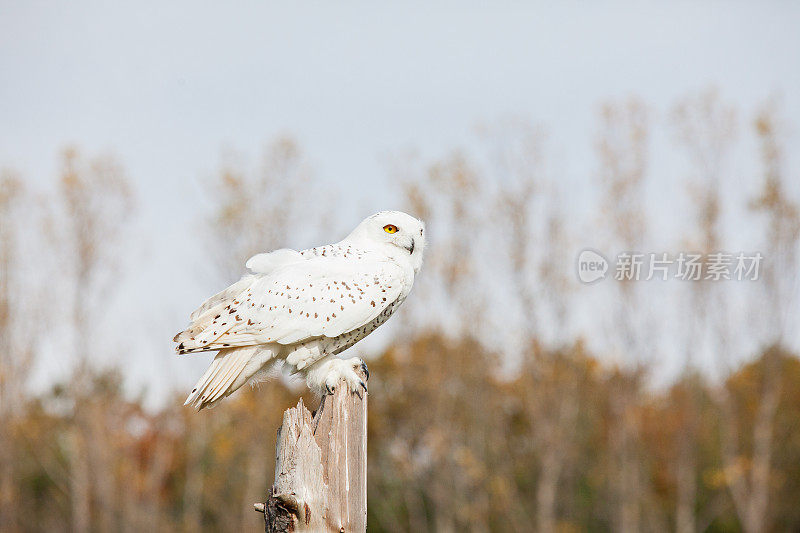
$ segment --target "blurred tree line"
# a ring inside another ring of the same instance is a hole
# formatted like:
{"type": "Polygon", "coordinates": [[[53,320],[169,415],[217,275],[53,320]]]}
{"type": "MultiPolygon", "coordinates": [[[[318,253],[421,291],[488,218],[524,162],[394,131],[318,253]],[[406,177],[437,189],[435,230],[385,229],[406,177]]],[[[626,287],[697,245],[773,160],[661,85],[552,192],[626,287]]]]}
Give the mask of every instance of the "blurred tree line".
{"type": "MultiPolygon", "coordinates": [[[[768,103],[740,127],[737,110],[712,90],[679,101],[670,114],[671,151],[692,173],[679,183],[686,203],[675,210],[684,226],[679,249],[710,253],[728,248],[731,163],[741,131],[756,140],[762,169],[748,183],[754,191],[744,209],[765,260],[760,281],[747,284],[672,281],[671,301],[654,295],[651,282],[604,281],[605,309],[594,340],[572,327],[583,304],[573,268],[578,244],[601,244],[608,250],[647,250],[653,234],[648,191],[654,123],[652,109],[637,99],[607,102],[598,113],[595,149],[598,175],[591,202],[598,206],[597,243],[581,242],[570,207],[573,193],[552,165],[545,128],[517,119],[481,126],[475,148],[457,150],[430,163],[411,156],[398,159],[390,171],[409,211],[426,220],[432,238],[423,274],[402,312],[390,323],[391,343],[370,356],[369,465],[369,531],[795,531],[800,527],[800,362],[789,346],[796,314],[800,217],[784,162],[785,127],[775,103],[768,103]],[[669,384],[653,384],[664,358],[681,361],[680,369],[669,384]],[[742,346],[752,346],[743,365],[735,358],[742,346]]],[[[261,524],[251,505],[263,499],[273,477],[275,428],[303,390],[283,379],[253,390],[242,390],[216,409],[198,414],[183,406],[182,390],[157,410],[144,408],[144,397],[126,394],[121,370],[98,367],[90,326],[113,288],[120,235],[137,203],[124,170],[112,158],[87,158],[72,148],[65,152],[53,197],[43,198],[12,171],[0,175],[0,531],[260,531],[261,524]],[[72,344],[58,347],[75,362],[71,376],[45,393],[31,395],[28,384],[33,363],[44,354],[41,327],[58,319],[72,344]],[[43,242],[58,262],[49,269],[40,259],[43,242]],[[52,294],[44,280],[58,280],[59,294],[52,294]]],[[[208,187],[215,209],[207,217],[206,248],[213,250],[221,285],[236,279],[248,255],[286,245],[286,237],[303,226],[328,241],[332,212],[310,213],[305,207],[321,194],[301,148],[289,138],[270,143],[258,168],[246,168],[229,157],[208,187]]]]}

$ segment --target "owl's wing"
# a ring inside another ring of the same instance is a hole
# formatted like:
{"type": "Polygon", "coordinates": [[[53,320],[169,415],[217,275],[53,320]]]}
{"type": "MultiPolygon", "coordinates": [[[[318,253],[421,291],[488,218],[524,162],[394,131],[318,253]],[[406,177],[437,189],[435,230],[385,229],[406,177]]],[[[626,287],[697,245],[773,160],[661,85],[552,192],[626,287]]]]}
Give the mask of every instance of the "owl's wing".
{"type": "MultiPolygon", "coordinates": [[[[304,260],[304,257],[297,251],[290,249],[281,249],[270,252],[258,254],[248,259],[245,266],[254,274],[268,274],[283,266],[296,262],[304,260]]],[[[203,304],[190,315],[190,320],[194,322],[198,320],[206,311],[216,307],[220,303],[234,297],[253,283],[253,275],[248,274],[238,281],[205,301],[203,304]]],[[[173,340],[177,341],[177,337],[173,340]]]]}
{"type": "Polygon", "coordinates": [[[255,274],[270,274],[280,267],[301,261],[305,259],[300,252],[292,249],[281,249],[270,252],[257,254],[247,260],[246,267],[255,274]]]}
{"type": "Polygon", "coordinates": [[[278,267],[266,275],[256,275],[242,280],[228,289],[226,296],[201,314],[186,331],[176,336],[179,353],[213,350],[230,347],[269,343],[291,344],[316,337],[335,337],[368,324],[400,297],[404,281],[402,269],[393,263],[384,261],[325,257],[315,257],[278,267]]]}

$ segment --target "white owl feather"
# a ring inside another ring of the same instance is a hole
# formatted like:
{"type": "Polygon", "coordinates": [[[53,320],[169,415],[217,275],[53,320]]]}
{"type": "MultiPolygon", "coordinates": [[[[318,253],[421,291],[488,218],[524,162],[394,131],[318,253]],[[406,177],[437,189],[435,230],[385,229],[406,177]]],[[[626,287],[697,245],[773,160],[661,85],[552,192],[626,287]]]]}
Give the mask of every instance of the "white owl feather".
{"type": "Polygon", "coordinates": [[[189,327],[174,337],[179,354],[207,351],[219,352],[186,401],[199,409],[213,405],[252,379],[269,374],[272,367],[279,362],[305,374],[310,387],[319,391],[331,390],[343,376],[353,391],[365,386],[355,371],[364,364],[359,358],[344,360],[333,357],[366,336],[388,319],[410,292],[416,274],[421,266],[425,240],[423,222],[402,212],[389,211],[376,214],[366,219],[345,239],[337,243],[301,251],[284,249],[255,255],[245,265],[252,272],[211,298],[191,314],[189,327]]]}

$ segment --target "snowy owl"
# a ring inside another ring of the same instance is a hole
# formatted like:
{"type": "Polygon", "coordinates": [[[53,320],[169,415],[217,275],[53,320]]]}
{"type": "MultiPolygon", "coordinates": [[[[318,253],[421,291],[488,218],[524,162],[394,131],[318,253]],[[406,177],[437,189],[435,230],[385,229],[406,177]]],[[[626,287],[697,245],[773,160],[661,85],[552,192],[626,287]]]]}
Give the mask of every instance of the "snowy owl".
{"type": "Polygon", "coordinates": [[[200,409],[214,405],[249,381],[256,382],[269,376],[273,367],[280,362],[292,372],[298,372],[305,376],[308,386],[319,393],[330,392],[342,377],[353,392],[366,387],[356,371],[365,364],[360,358],[342,359],[334,357],[367,336],[391,316],[408,295],[422,263],[425,240],[424,222],[402,212],[384,211],[368,217],[340,242],[301,251],[286,249],[255,255],[245,263],[251,273],[211,298],[191,314],[189,328],[173,337],[179,354],[209,351],[218,352],[207,370],[190,393],[185,403],[200,409]]]}

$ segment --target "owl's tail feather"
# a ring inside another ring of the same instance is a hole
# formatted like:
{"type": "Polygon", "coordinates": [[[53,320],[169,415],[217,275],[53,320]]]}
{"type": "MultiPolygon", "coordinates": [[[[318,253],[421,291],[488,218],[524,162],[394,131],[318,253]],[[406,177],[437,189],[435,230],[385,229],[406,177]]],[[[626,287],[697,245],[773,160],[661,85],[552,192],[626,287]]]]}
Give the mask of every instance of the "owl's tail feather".
{"type": "Polygon", "coordinates": [[[212,407],[221,400],[231,394],[245,383],[252,376],[261,370],[274,357],[274,352],[268,346],[250,346],[246,347],[220,350],[205,373],[197,383],[183,405],[193,405],[198,411],[206,407],[212,407]]]}

